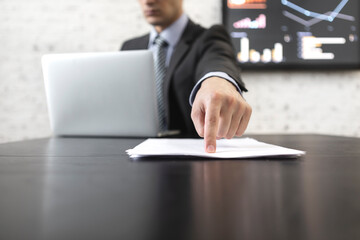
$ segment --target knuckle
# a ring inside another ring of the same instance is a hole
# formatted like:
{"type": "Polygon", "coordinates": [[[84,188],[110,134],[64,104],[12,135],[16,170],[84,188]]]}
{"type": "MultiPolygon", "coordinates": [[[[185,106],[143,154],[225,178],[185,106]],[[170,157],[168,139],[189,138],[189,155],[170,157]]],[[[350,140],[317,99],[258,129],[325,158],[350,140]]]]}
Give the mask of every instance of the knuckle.
{"type": "Polygon", "coordinates": [[[193,121],[198,118],[197,117],[199,114],[196,112],[198,111],[192,110],[191,113],[191,118],[193,121]]]}
{"type": "Polygon", "coordinates": [[[252,114],[252,107],[249,105],[247,105],[245,110],[244,113],[245,114],[249,115],[248,116],[248,118],[250,118],[252,114]]]}
{"type": "Polygon", "coordinates": [[[239,113],[240,111],[241,116],[243,116],[247,114],[250,116],[251,116],[252,110],[251,106],[250,105],[246,103],[245,105],[241,105],[239,108],[239,113]]]}
{"type": "Polygon", "coordinates": [[[240,104],[238,104],[238,102],[236,98],[232,96],[227,96],[229,97],[226,97],[225,101],[226,105],[230,108],[239,108],[240,104]]]}
{"type": "Polygon", "coordinates": [[[211,103],[216,103],[220,102],[222,98],[222,94],[216,91],[214,91],[209,95],[209,99],[211,103]]]}
{"type": "Polygon", "coordinates": [[[196,120],[200,119],[202,113],[201,110],[194,108],[193,108],[191,112],[191,119],[194,121],[198,121],[196,120]]]}
{"type": "Polygon", "coordinates": [[[215,116],[212,116],[208,117],[208,123],[212,125],[215,125],[217,122],[217,117],[215,116]]]}
{"type": "Polygon", "coordinates": [[[245,114],[247,107],[246,106],[244,107],[243,105],[239,105],[238,110],[241,116],[243,116],[245,114]]]}
{"type": "Polygon", "coordinates": [[[249,105],[248,104],[248,109],[247,107],[249,114],[250,115],[251,115],[253,110],[252,111],[252,107],[249,105]]]}

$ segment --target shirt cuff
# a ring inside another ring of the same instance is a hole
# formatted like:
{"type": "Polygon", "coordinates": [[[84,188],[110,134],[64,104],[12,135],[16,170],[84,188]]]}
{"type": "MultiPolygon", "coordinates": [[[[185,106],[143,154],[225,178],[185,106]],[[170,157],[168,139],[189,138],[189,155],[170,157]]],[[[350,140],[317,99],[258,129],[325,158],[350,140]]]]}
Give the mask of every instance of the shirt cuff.
{"type": "Polygon", "coordinates": [[[223,72],[210,72],[203,76],[196,84],[193,88],[190,94],[189,101],[190,105],[192,106],[196,95],[200,87],[202,82],[207,79],[211,77],[219,77],[229,81],[230,82],[237,88],[238,92],[242,95],[242,92],[239,86],[236,81],[227,74],[223,72]]]}

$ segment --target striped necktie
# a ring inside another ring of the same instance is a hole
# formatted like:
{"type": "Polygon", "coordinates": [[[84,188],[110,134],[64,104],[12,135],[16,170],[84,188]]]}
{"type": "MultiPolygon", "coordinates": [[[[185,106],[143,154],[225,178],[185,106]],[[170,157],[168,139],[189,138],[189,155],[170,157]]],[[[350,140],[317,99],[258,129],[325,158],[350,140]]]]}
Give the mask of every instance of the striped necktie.
{"type": "Polygon", "coordinates": [[[155,46],[154,57],[155,72],[156,88],[157,97],[158,111],[159,123],[160,131],[162,132],[167,130],[166,115],[164,101],[164,80],[166,73],[166,51],[165,51],[168,44],[164,39],[159,36],[157,36],[154,41],[155,46]]]}

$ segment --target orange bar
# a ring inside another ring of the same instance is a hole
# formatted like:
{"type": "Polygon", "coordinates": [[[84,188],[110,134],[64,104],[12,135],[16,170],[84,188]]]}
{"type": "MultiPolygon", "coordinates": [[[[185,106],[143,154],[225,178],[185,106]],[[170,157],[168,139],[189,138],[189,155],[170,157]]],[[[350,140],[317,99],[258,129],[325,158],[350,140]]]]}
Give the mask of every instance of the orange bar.
{"type": "Polygon", "coordinates": [[[232,9],[266,9],[266,4],[259,4],[261,3],[255,4],[236,4],[228,3],[228,7],[232,9]]]}

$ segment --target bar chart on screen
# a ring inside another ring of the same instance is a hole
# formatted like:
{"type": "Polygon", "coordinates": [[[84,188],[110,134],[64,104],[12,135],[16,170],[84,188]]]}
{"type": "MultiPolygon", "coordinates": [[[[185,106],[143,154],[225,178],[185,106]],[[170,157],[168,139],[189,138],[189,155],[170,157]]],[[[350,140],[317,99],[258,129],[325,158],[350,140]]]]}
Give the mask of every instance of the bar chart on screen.
{"type": "Polygon", "coordinates": [[[330,60],[335,58],[335,54],[331,52],[324,52],[322,48],[322,46],[328,44],[332,45],[337,44],[344,44],[346,43],[346,39],[341,37],[316,37],[310,32],[298,32],[299,50],[298,54],[299,58],[301,58],[305,60],[330,60]]]}
{"type": "Polygon", "coordinates": [[[272,49],[268,48],[263,49],[261,54],[259,50],[251,49],[250,46],[250,39],[247,37],[242,37],[240,40],[240,51],[237,55],[238,61],[243,63],[248,62],[257,63],[261,62],[263,63],[267,63],[271,62],[278,63],[283,61],[283,45],[280,43],[276,43],[274,44],[272,49]]]}
{"type": "Polygon", "coordinates": [[[267,6],[266,3],[267,0],[228,0],[227,4],[229,8],[234,9],[266,9],[267,6]]]}
{"type": "Polygon", "coordinates": [[[233,23],[233,27],[236,29],[265,29],[266,27],[266,15],[262,14],[260,14],[255,20],[251,20],[249,17],[241,19],[233,23]]]}

